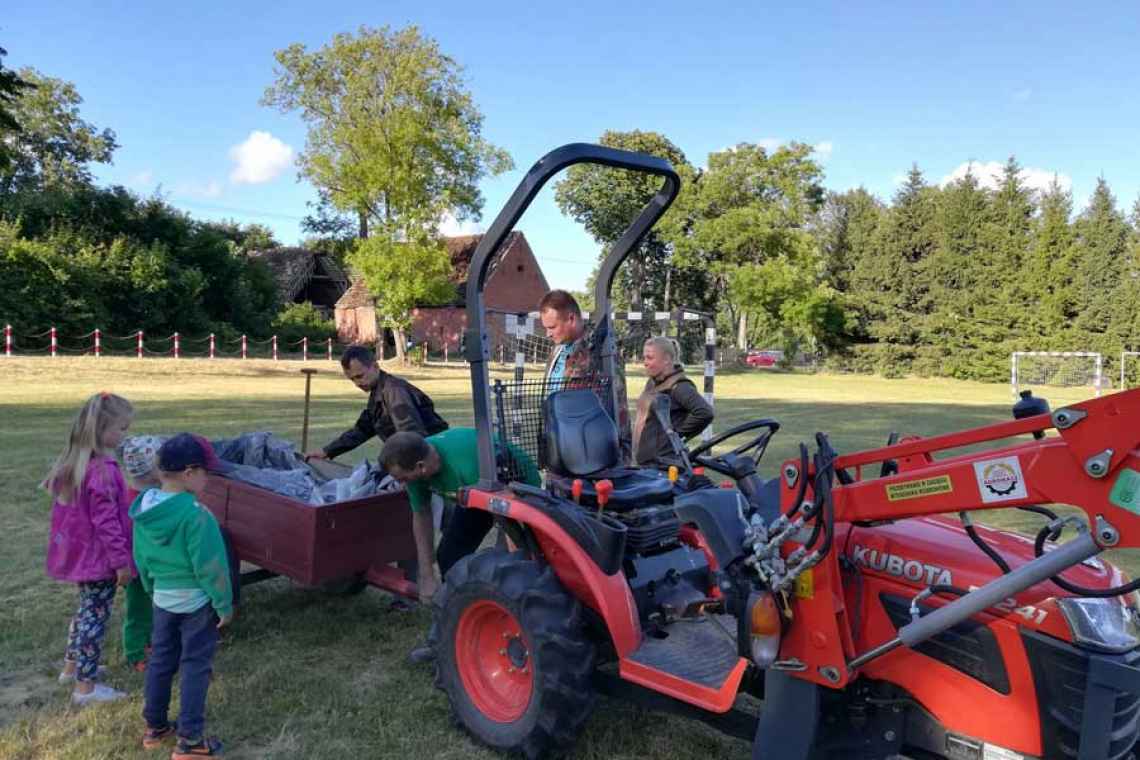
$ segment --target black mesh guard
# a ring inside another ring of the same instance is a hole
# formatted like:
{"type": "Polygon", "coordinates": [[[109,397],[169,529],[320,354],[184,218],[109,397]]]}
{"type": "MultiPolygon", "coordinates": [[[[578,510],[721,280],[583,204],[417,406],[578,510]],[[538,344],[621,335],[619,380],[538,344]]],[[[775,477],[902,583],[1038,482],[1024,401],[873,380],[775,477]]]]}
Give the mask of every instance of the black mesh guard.
{"type": "MultiPolygon", "coordinates": [[[[529,455],[541,470],[547,468],[548,458],[545,449],[543,402],[552,393],[565,389],[591,389],[597,394],[607,409],[611,385],[609,378],[597,377],[580,377],[561,382],[551,383],[545,380],[494,380],[491,389],[495,438],[498,443],[507,442],[529,455]]],[[[505,482],[522,480],[523,466],[517,463],[507,447],[496,445],[496,460],[500,479],[505,482]]]]}

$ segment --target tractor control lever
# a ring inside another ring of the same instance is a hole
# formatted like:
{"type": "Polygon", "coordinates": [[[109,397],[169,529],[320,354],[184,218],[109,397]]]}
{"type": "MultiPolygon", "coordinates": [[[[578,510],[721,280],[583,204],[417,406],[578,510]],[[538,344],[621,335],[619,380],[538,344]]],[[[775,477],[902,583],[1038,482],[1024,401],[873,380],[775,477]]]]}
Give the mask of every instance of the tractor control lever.
{"type": "Polygon", "coordinates": [[[597,497],[599,515],[602,512],[608,502],[613,491],[613,484],[611,480],[605,479],[597,482],[595,486],[597,497]]]}
{"type": "Polygon", "coordinates": [[[581,497],[584,485],[582,479],[573,479],[571,486],[571,493],[573,500],[576,504],[580,504],[581,497]]]}

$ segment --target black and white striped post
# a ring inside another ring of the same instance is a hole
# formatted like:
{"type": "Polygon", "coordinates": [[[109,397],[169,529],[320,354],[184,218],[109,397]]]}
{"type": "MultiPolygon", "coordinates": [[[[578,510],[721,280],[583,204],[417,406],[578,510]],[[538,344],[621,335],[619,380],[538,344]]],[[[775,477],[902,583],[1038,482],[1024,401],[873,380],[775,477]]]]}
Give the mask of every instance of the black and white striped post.
{"type": "MultiPolygon", "coordinates": [[[[705,338],[705,351],[703,391],[705,399],[710,406],[714,408],[714,392],[716,357],[716,336],[715,321],[711,316],[703,315],[705,338]]],[[[702,432],[702,440],[708,441],[713,435],[712,422],[702,432]]]]}
{"type": "Polygon", "coordinates": [[[525,367],[525,337],[528,333],[527,324],[529,315],[520,313],[516,315],[515,333],[516,341],[514,376],[516,383],[522,383],[524,379],[525,367]]]}

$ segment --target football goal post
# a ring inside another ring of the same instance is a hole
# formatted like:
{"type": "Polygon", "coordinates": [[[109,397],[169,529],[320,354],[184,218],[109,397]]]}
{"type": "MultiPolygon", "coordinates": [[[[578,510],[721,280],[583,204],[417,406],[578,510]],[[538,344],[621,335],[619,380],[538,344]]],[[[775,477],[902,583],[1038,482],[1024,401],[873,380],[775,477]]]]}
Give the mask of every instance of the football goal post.
{"type": "Polygon", "coordinates": [[[1084,387],[1092,391],[1094,395],[1099,396],[1102,385],[1103,362],[1101,353],[1086,352],[1023,351],[1011,354],[1011,385],[1012,395],[1016,399],[1020,390],[1027,386],[1084,387]]]}

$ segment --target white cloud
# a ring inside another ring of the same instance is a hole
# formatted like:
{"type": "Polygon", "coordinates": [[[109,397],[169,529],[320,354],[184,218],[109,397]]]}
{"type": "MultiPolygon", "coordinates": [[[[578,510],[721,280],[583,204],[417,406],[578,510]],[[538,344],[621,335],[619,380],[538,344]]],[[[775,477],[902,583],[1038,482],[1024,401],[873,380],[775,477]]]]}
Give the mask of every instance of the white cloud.
{"type": "Polygon", "coordinates": [[[485,231],[482,225],[472,220],[467,220],[460,222],[450,213],[445,213],[440,222],[440,234],[445,236],[452,237],[466,235],[480,234],[485,231]]]}
{"type": "MultiPolygon", "coordinates": [[[[966,176],[967,172],[971,172],[982,187],[992,190],[999,188],[1004,167],[1004,162],[991,161],[985,162],[968,161],[960,165],[938,183],[943,187],[966,176]]],[[[1022,182],[1029,189],[1040,192],[1046,192],[1055,178],[1063,190],[1071,191],[1072,179],[1067,175],[1045,169],[1032,167],[1023,167],[1019,175],[1022,182]]]]}
{"type": "Polygon", "coordinates": [[[291,165],[295,153],[291,147],[268,132],[256,130],[251,132],[247,140],[230,148],[229,157],[237,164],[230,174],[230,180],[236,184],[259,184],[271,181],[276,178],[291,165]]]}
{"type": "Polygon", "coordinates": [[[765,149],[765,151],[771,153],[780,147],[785,142],[782,138],[767,137],[757,141],[757,145],[765,149]]]}
{"type": "Polygon", "coordinates": [[[822,161],[826,161],[831,155],[834,149],[834,144],[830,141],[822,141],[812,146],[817,157],[822,161]]]}

